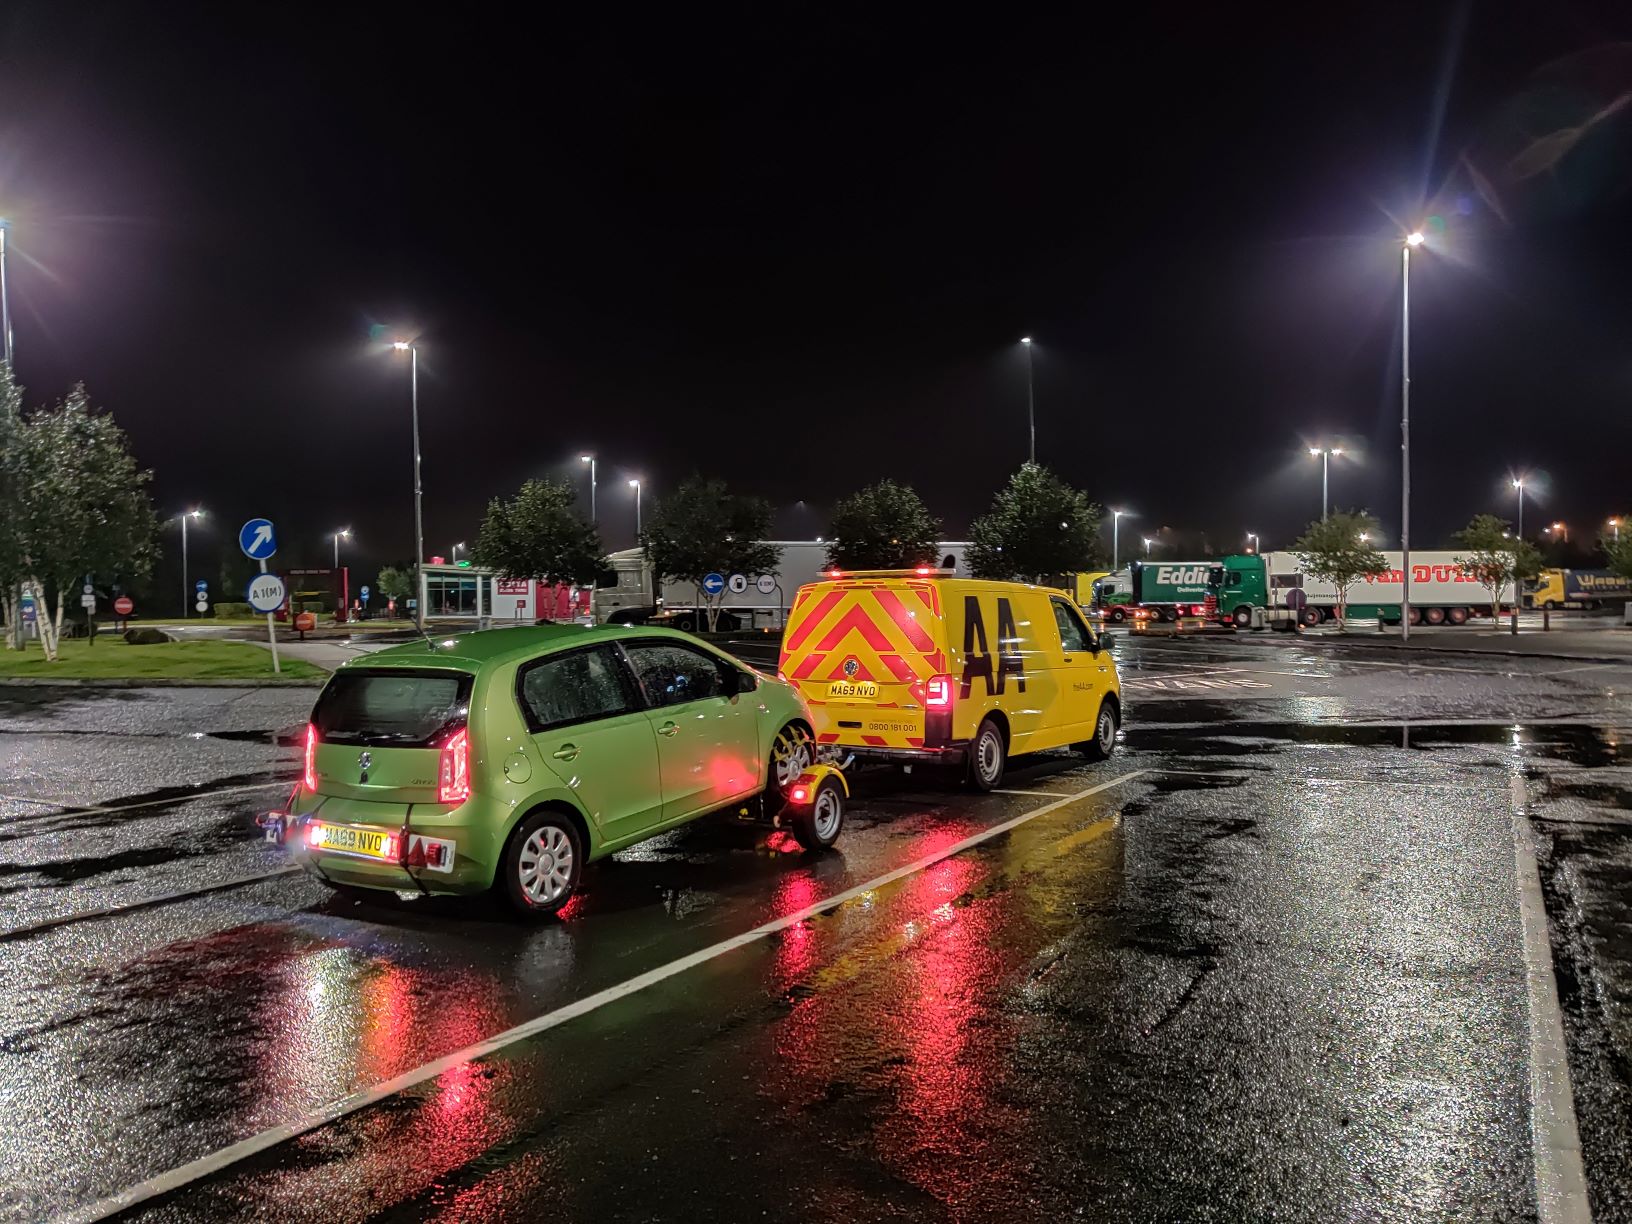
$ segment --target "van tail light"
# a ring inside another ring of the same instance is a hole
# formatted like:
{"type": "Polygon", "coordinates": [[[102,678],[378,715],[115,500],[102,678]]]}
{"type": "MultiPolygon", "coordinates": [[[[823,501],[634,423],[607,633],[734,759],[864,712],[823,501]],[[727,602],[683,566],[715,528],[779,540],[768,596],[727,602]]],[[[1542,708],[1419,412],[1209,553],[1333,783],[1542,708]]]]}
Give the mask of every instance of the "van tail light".
{"type": "Polygon", "coordinates": [[[467,801],[470,793],[469,746],[467,729],[461,729],[447,741],[440,753],[438,781],[438,802],[442,804],[459,804],[467,801]]]}
{"type": "Polygon", "coordinates": [[[936,675],[927,680],[925,704],[928,708],[942,709],[950,707],[952,700],[952,677],[948,675],[936,675]]]}
{"type": "Polygon", "coordinates": [[[317,733],[315,725],[309,723],[306,732],[304,751],[304,763],[303,784],[306,790],[316,793],[317,785],[317,777],[315,767],[315,753],[317,742],[317,733]]]}

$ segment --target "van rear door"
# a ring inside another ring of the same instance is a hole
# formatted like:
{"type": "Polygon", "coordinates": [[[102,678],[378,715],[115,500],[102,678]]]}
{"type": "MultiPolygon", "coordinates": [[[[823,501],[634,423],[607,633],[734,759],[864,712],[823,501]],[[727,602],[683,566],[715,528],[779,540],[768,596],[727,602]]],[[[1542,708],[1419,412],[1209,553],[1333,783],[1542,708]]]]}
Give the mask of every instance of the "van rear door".
{"type": "Polygon", "coordinates": [[[941,593],[936,582],[889,578],[840,580],[804,586],[795,600],[780,655],[780,670],[811,706],[819,742],[859,747],[911,749],[924,747],[925,704],[931,679],[945,675],[948,667],[941,593]]]}

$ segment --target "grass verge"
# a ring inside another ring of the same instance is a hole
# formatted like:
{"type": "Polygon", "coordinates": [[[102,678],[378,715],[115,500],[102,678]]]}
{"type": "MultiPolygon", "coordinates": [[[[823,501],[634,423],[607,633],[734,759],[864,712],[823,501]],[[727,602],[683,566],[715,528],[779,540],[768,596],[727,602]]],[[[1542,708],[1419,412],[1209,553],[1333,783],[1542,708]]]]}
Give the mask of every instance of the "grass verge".
{"type": "MultiPolygon", "coordinates": [[[[20,652],[0,649],[0,678],[77,679],[273,679],[270,651],[249,643],[226,641],[184,641],[132,647],[115,635],[101,635],[93,646],[81,640],[63,641],[57,663],[48,662],[36,642],[20,652]]],[[[281,677],[291,679],[318,679],[327,674],[310,663],[283,657],[281,677]]]]}

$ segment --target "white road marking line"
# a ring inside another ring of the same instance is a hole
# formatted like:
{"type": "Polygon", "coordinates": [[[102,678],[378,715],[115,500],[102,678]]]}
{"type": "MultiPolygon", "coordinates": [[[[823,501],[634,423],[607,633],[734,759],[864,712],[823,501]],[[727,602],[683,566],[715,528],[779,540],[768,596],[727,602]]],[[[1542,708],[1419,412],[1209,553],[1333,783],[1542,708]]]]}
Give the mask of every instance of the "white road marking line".
{"type": "Polygon", "coordinates": [[[24,801],[59,808],[64,815],[112,814],[149,807],[190,802],[200,799],[277,788],[289,789],[293,786],[293,780],[287,780],[222,788],[215,790],[201,790],[191,794],[183,794],[161,799],[148,800],[127,804],[80,806],[58,801],[33,799],[24,801]]]}
{"type": "Polygon", "coordinates": [[[1028,789],[995,789],[988,793],[1015,796],[1030,796],[1054,798],[1068,797],[1067,793],[1028,789]]]}
{"type": "Polygon", "coordinates": [[[53,800],[6,794],[0,794],[0,801],[18,802],[49,807],[61,807],[62,805],[53,800]]]}
{"type": "Polygon", "coordinates": [[[21,938],[64,926],[125,913],[187,899],[300,872],[305,870],[296,864],[268,872],[234,878],[228,881],[136,900],[130,902],[62,915],[15,927],[0,929],[0,942],[21,938]]]}
{"type": "Polygon", "coordinates": [[[1528,996],[1532,1151],[1538,1215],[1541,1224],[1587,1224],[1591,1216],[1544,903],[1526,808],[1526,788],[1521,774],[1511,776],[1515,868],[1528,996]]]}
{"type": "Polygon", "coordinates": [[[1548,677],[1602,669],[1632,669],[1632,659],[1624,663],[1614,662],[1607,662],[1560,669],[1539,674],[1548,677]]]}
{"type": "Polygon", "coordinates": [[[58,1224],[92,1224],[221,1171],[245,1159],[440,1076],[447,1071],[540,1034],[754,942],[788,928],[1001,835],[1035,819],[1140,776],[1145,770],[1135,770],[1066,796],[966,838],[942,850],[821,901],[653,969],[385,1081],[326,1104],[289,1123],[266,1129],[251,1137],[136,1184],[103,1199],[54,1217],[58,1224]]]}

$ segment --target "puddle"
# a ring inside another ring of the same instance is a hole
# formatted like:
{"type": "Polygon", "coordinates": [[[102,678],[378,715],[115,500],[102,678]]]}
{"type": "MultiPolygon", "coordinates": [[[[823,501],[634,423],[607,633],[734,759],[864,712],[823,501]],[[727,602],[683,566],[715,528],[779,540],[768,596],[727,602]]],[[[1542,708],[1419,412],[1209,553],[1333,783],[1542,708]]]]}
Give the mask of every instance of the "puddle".
{"type": "Polygon", "coordinates": [[[1527,753],[1584,767],[1604,767],[1619,764],[1619,737],[1615,730],[1580,724],[1514,725],[1462,724],[1356,726],[1344,724],[1222,722],[1216,730],[1192,726],[1167,727],[1142,720],[1124,730],[1128,744],[1141,750],[1192,755],[1223,756],[1275,753],[1283,743],[1405,748],[1419,750],[1471,745],[1516,745],[1527,753]]]}
{"type": "Polygon", "coordinates": [[[280,731],[258,730],[220,731],[203,733],[208,738],[231,742],[243,742],[267,744],[282,747],[298,747],[302,745],[301,732],[295,728],[280,731]]]}

